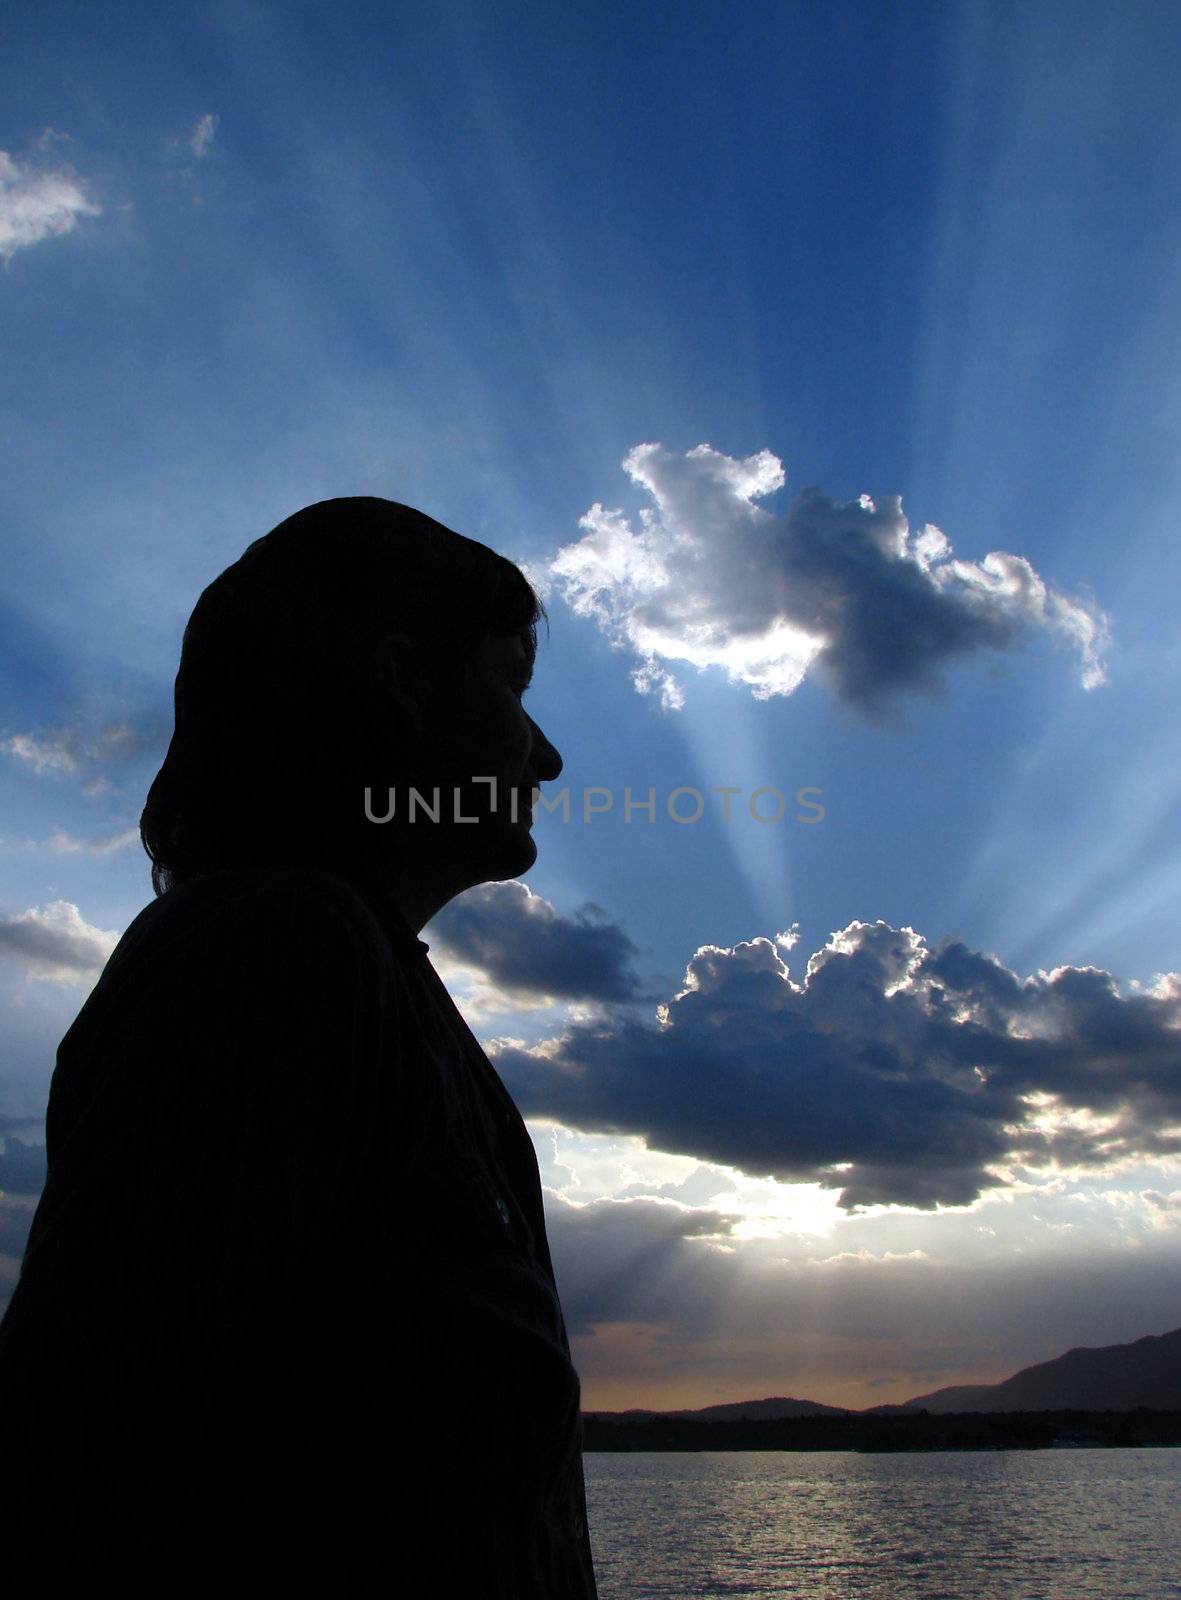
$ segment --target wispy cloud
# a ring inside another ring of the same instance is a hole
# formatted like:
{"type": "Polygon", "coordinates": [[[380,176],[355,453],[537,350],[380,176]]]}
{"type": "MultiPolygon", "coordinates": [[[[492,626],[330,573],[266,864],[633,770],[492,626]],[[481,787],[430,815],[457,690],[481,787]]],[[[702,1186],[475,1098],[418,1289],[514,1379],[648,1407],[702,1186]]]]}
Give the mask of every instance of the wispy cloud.
{"type": "Polygon", "coordinates": [[[21,733],[9,735],[0,740],[0,750],[23,763],[39,776],[49,773],[72,773],[78,768],[77,738],[66,730],[56,730],[41,735],[21,733]]]}
{"type": "Polygon", "coordinates": [[[0,953],[20,963],[30,978],[65,983],[79,983],[93,979],[102,969],[120,937],[118,932],[101,930],[84,922],[77,905],[58,899],[44,906],[0,917],[0,953]]]}
{"type": "Polygon", "coordinates": [[[79,837],[58,826],[45,838],[32,838],[0,837],[0,848],[30,852],[46,851],[59,855],[78,855],[105,856],[130,848],[140,842],[139,827],[130,827],[110,834],[88,837],[79,837]]]}
{"type": "Polygon", "coordinates": [[[9,755],[38,777],[91,773],[89,787],[96,790],[110,786],[94,773],[126,770],[148,755],[160,753],[165,731],[163,720],[149,712],[129,718],[102,722],[88,726],[85,720],[64,726],[0,734],[0,753],[9,755]]]}
{"type": "Polygon", "coordinates": [[[699,948],[689,963],[684,988],[660,1008],[658,1028],[626,1015],[576,1022],[561,1036],[528,1050],[509,1045],[495,1051],[497,1067],[527,1115],[550,1118],[582,1131],[639,1134],[653,1147],[791,1182],[812,1182],[837,1190],[846,1210],[882,1203],[924,1208],[968,1204],[986,1190],[1005,1186],[1021,1168],[1111,1169],[1133,1158],[1171,1158],[1181,1154],[1181,976],[1169,975],[1124,996],[1110,974],[1093,968],[1064,967],[1021,979],[998,960],[952,940],[933,950],[913,928],[853,921],[811,956],[801,983],[791,977],[784,938],[699,948]]]}
{"type": "Polygon", "coordinates": [[[189,149],[195,158],[201,159],[206,156],[214,141],[218,124],[218,117],[210,112],[200,117],[189,136],[187,143],[189,149]]]}
{"type": "Polygon", "coordinates": [[[85,854],[101,856],[111,854],[131,847],[140,841],[139,827],[132,827],[113,834],[86,839],[77,837],[60,828],[55,830],[45,843],[45,847],[58,854],[85,854]]]}
{"type": "Polygon", "coordinates": [[[782,462],[768,450],[738,460],[702,444],[680,456],[655,443],[634,446],[622,464],[630,479],[652,499],[635,528],[623,513],[595,503],[581,520],[584,538],[559,550],[549,567],[569,604],[637,658],[632,680],[641,692],[658,691],[667,708],[683,704],[683,691],[669,663],[720,667],[759,698],[792,694],[814,668],[826,677],[841,700],[869,716],[880,716],[904,693],[937,689],[946,665],[986,648],[1005,649],[1040,628],[1078,649],[1086,689],[1103,683],[1107,620],[1097,606],[1050,588],[1024,557],[996,550],[976,562],[953,559],[951,541],[933,524],[912,532],[897,496],[837,503],[815,489],[805,489],[782,515],[756,505],[786,483],[782,462]]]}
{"type": "MultiPolygon", "coordinates": [[[[23,161],[0,149],[0,256],[8,262],[17,251],[73,231],[80,218],[101,215],[101,208],[88,193],[84,184],[70,166],[47,161],[44,148],[23,161]]],[[[48,147],[49,141],[42,139],[42,147],[48,147]]]]}

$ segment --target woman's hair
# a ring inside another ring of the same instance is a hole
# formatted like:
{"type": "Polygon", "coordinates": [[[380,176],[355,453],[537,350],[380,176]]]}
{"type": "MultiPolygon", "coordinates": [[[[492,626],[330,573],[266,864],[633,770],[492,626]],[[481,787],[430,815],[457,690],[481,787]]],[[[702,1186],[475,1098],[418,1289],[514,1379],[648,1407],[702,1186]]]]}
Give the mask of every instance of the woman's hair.
{"type": "Polygon", "coordinates": [[[532,660],[542,605],[524,575],[512,562],[407,506],[373,497],[333,499],[306,507],[254,542],[201,593],[186,627],[175,685],[175,730],[165,759],[149,790],[139,825],[156,895],[201,872],[228,866],[364,861],[381,848],[381,831],[363,818],[363,787],[373,784],[379,810],[388,785],[412,780],[413,718],[395,662],[399,644],[424,671],[445,671],[488,636],[520,636],[532,660]]]}

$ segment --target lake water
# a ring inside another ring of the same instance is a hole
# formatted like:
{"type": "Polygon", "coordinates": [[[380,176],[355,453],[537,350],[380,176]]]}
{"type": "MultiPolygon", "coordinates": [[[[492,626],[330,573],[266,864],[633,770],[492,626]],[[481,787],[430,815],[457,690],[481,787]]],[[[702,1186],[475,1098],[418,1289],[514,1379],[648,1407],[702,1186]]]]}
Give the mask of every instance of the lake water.
{"type": "Polygon", "coordinates": [[[589,1518],[601,1600],[716,1600],[720,1597],[804,1600],[1181,1600],[1181,1449],[1059,1449],[1055,1450],[870,1454],[818,1452],[589,1453],[585,1458],[589,1518]]]}

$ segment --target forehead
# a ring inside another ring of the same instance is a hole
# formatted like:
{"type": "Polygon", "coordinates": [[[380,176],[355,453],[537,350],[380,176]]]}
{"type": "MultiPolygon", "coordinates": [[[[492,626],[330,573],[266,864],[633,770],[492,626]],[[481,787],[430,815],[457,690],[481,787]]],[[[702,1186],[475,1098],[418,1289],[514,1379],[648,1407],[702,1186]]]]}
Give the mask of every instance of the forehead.
{"type": "Polygon", "coordinates": [[[426,683],[462,682],[473,672],[489,671],[501,676],[511,675],[514,680],[532,680],[536,649],[528,634],[514,633],[509,635],[489,634],[458,647],[453,643],[444,644],[437,640],[427,641],[412,651],[413,670],[424,674],[426,683]]]}

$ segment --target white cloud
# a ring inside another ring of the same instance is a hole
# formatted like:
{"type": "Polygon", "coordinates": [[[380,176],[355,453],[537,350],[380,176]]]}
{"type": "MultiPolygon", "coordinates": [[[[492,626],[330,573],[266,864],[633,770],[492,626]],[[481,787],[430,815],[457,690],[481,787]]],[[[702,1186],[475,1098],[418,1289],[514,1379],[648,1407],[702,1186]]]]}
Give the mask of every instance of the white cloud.
{"type": "Polygon", "coordinates": [[[0,740],[0,750],[27,764],[39,776],[47,772],[74,772],[77,767],[77,740],[70,730],[55,730],[43,736],[17,733],[0,740]]]}
{"type": "Polygon", "coordinates": [[[219,120],[213,113],[206,113],[199,118],[188,139],[188,148],[197,159],[202,159],[208,152],[214,140],[219,120]]]}
{"type": "Polygon", "coordinates": [[[1151,1225],[1154,1230],[1181,1229],[1181,1189],[1166,1193],[1156,1190],[1143,1190],[1138,1198],[1148,1206],[1151,1225]]]}
{"type": "Polygon", "coordinates": [[[760,699],[794,692],[813,668],[823,672],[843,701],[877,715],[902,693],[935,688],[947,663],[985,648],[1002,649],[1040,628],[1079,650],[1085,688],[1103,683],[1107,620],[1095,606],[1050,588],[1026,559],[1004,551],[989,552],[979,563],[954,559],[947,535],[930,524],[913,533],[896,496],[877,504],[866,495],[844,505],[808,488],[780,515],[755,504],[784,486],[783,464],[768,450],[736,460],[703,443],[680,456],[656,444],[640,444],[627,453],[623,470],[651,499],[635,527],[622,511],[595,503],[580,521],[584,537],[558,551],[549,568],[569,604],[637,658],[632,680],[639,692],[658,692],[667,709],[681,706],[684,693],[669,663],[720,667],[760,699]]]}
{"type": "Polygon", "coordinates": [[[84,922],[77,906],[63,899],[0,918],[0,954],[7,954],[24,965],[28,977],[55,982],[78,983],[93,979],[104,966],[120,937],[118,932],[101,930],[84,922]]]}
{"type": "Polygon", "coordinates": [[[0,149],[0,256],[7,261],[19,250],[72,231],[80,217],[100,215],[101,207],[88,196],[80,180],[69,166],[49,166],[38,160],[23,163],[0,149]]]}

